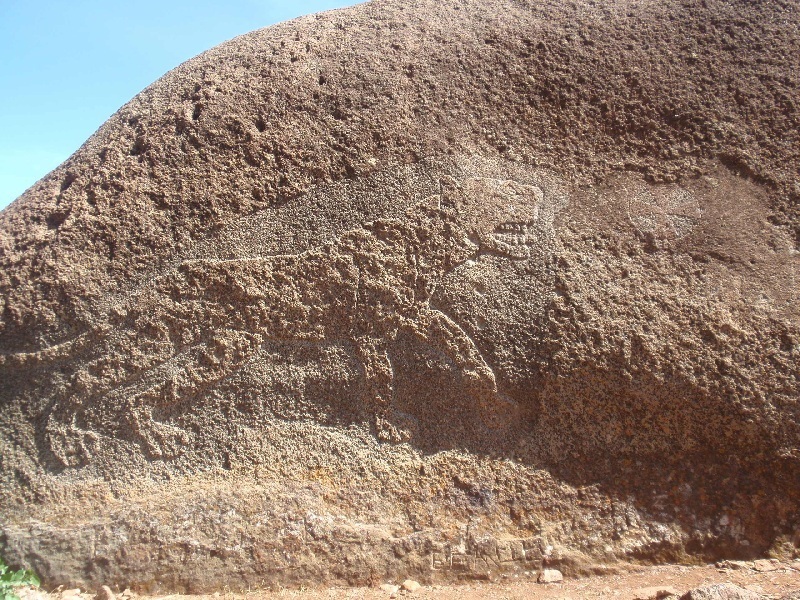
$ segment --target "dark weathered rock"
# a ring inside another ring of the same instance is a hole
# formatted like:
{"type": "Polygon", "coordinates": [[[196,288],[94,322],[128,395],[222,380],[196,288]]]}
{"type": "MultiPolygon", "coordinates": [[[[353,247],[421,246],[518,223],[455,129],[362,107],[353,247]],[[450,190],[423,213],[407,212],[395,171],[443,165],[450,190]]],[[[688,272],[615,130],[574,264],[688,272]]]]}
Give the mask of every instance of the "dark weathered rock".
{"type": "Polygon", "coordinates": [[[170,591],[315,582],[370,583],[411,577],[424,582],[557,567],[569,576],[617,560],[756,558],[775,544],[797,539],[800,369],[798,72],[800,68],[797,2],[708,1],[658,2],[376,1],[347,10],[313,16],[242,36],[181,65],[124,106],[79,151],[0,214],[0,433],[2,437],[0,555],[34,568],[51,583],[170,591]]]}
{"type": "Polygon", "coordinates": [[[107,586],[104,585],[100,587],[95,596],[95,600],[116,600],[116,597],[112,590],[107,586]]]}

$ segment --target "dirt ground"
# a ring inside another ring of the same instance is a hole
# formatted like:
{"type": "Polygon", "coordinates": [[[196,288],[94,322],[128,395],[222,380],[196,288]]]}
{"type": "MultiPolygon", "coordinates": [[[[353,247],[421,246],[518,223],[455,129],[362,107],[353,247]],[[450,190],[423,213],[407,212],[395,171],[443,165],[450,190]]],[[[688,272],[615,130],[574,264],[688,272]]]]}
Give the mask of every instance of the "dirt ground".
{"type": "MultiPolygon", "coordinates": [[[[652,597],[642,591],[648,588],[672,588],[678,595],[704,585],[723,583],[732,583],[769,598],[780,599],[791,592],[800,590],[800,559],[790,563],[780,563],[773,572],[761,572],[748,568],[732,569],[709,566],[681,566],[673,565],[643,568],[620,574],[569,580],[554,584],[541,584],[532,579],[511,579],[492,582],[474,582],[457,585],[423,586],[413,594],[402,590],[395,593],[379,588],[331,588],[291,590],[287,589],[261,590],[235,594],[223,591],[208,595],[193,595],[139,596],[126,590],[115,597],[121,600],[139,598],[143,600],[262,600],[285,599],[320,600],[324,599],[377,600],[393,598],[452,600],[459,599],[471,600],[486,599],[500,600],[533,599],[572,600],[591,598],[610,598],[622,600],[655,597],[655,589],[651,590],[652,597]]],[[[87,600],[93,597],[90,593],[58,589],[45,593],[24,590],[20,595],[23,600],[87,600]]]]}
{"type": "MultiPolygon", "coordinates": [[[[407,596],[421,599],[432,598],[443,600],[467,599],[471,600],[486,599],[507,600],[536,598],[547,599],[616,598],[623,600],[633,600],[637,595],[635,590],[656,586],[670,587],[681,593],[705,584],[730,582],[760,593],[778,598],[792,591],[800,589],[800,561],[794,567],[768,573],[761,573],[750,570],[739,570],[735,571],[718,569],[713,566],[701,567],[666,566],[645,569],[639,572],[566,581],[560,584],[540,584],[531,579],[515,580],[457,585],[424,587],[413,593],[399,592],[398,597],[407,596]]],[[[294,590],[260,591],[242,595],[219,594],[231,600],[242,598],[257,600],[278,598],[319,599],[351,599],[378,600],[388,598],[391,594],[379,588],[362,588],[352,589],[333,588],[318,590],[298,591],[294,590]]],[[[215,597],[185,596],[167,596],[171,600],[202,600],[215,597]]]]}

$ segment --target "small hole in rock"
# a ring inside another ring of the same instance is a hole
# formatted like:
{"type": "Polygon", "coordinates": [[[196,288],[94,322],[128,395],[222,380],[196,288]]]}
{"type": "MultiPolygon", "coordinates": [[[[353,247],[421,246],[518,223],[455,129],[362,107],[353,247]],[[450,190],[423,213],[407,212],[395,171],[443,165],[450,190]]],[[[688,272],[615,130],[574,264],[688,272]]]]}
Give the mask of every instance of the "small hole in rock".
{"type": "Polygon", "coordinates": [[[130,152],[130,156],[137,156],[142,154],[147,150],[145,141],[143,137],[140,136],[136,138],[130,152]]]}
{"type": "Polygon", "coordinates": [[[68,212],[62,212],[58,211],[49,215],[46,219],[46,223],[49,229],[55,229],[61,226],[68,216],[68,212]]]}
{"type": "Polygon", "coordinates": [[[78,176],[72,173],[68,173],[65,177],[61,184],[60,191],[63,192],[67,190],[74,182],[78,176]]]}

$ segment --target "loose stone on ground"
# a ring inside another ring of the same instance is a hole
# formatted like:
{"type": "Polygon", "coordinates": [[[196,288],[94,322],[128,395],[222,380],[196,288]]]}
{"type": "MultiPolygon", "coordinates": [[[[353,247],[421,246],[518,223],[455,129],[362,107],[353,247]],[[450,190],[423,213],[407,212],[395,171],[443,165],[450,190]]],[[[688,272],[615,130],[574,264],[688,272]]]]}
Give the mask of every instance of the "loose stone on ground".
{"type": "Polygon", "coordinates": [[[559,583],[563,581],[563,574],[559,570],[553,569],[544,569],[540,574],[537,581],[544,584],[551,583],[559,583]]]}
{"type": "Polygon", "coordinates": [[[679,596],[679,592],[674,589],[674,588],[666,586],[651,586],[653,587],[640,588],[634,591],[633,596],[634,596],[633,600],[661,600],[664,598],[668,598],[672,596],[679,596]]]}

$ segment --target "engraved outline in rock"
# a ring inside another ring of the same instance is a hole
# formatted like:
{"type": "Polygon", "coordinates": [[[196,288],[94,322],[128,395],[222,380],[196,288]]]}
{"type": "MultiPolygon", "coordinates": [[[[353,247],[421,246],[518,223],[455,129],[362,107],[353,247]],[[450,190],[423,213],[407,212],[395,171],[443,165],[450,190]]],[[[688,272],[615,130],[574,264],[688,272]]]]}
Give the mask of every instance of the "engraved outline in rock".
{"type": "Polygon", "coordinates": [[[466,540],[462,538],[458,544],[452,543],[446,543],[442,549],[430,553],[430,569],[434,571],[449,570],[471,571],[475,569],[478,560],[482,560],[488,565],[490,560],[494,564],[493,568],[500,570],[519,568],[541,567],[542,553],[538,546],[541,540],[535,537],[517,538],[501,538],[487,537],[482,540],[477,540],[470,535],[466,540]]]}
{"type": "Polygon", "coordinates": [[[628,198],[627,207],[628,218],[637,233],[649,243],[655,243],[659,240],[668,239],[680,239],[691,233],[702,218],[702,210],[697,199],[690,191],[683,188],[676,187],[669,190],[641,186],[632,196],[628,198]]]}
{"type": "MultiPolygon", "coordinates": [[[[552,235],[552,216],[542,216],[543,190],[508,180],[469,177],[461,183],[450,177],[442,177],[440,194],[409,210],[404,219],[378,219],[322,245],[299,254],[228,260],[199,259],[182,262],[176,270],[156,279],[152,287],[137,296],[119,319],[107,327],[113,331],[88,368],[101,373],[133,343],[169,351],[125,379],[77,391],[72,400],[55,403],[47,427],[53,451],[66,465],[80,449],[57,449],[57,445],[68,446],[63,427],[70,415],[85,408],[87,395],[95,407],[116,399],[125,410],[127,424],[151,459],[175,457],[190,440],[182,429],[159,421],[153,413],[183,403],[242,367],[269,340],[319,341],[344,338],[363,368],[365,401],[372,406],[378,438],[392,442],[410,439],[409,421],[399,427],[394,424],[400,417],[393,406],[394,374],[388,346],[402,331],[439,350],[459,369],[471,395],[478,399],[485,423],[494,429],[508,426],[516,416],[516,404],[498,390],[495,375],[472,339],[455,321],[429,303],[439,283],[455,268],[488,253],[515,259],[528,259],[532,247],[552,235]],[[183,360],[188,361],[162,381],[156,375],[183,360]]],[[[75,379],[92,380],[86,372],[75,379]]]]}

